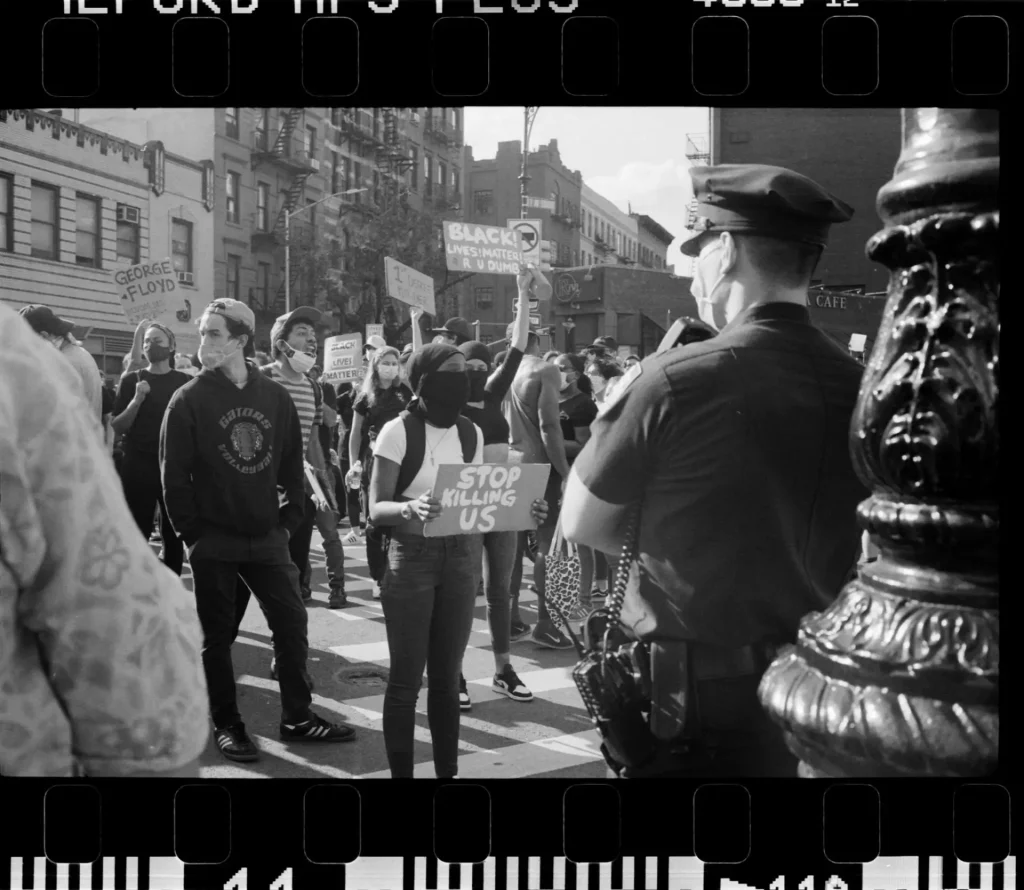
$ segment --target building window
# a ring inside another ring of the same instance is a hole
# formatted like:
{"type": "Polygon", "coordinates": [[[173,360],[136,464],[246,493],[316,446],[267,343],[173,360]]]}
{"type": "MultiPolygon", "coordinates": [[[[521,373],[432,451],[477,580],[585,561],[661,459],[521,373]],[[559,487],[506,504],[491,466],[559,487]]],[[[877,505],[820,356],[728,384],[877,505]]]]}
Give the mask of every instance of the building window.
{"type": "Polygon", "coordinates": [[[461,172],[458,167],[453,167],[451,173],[451,188],[454,193],[460,191],[461,172]]]}
{"type": "Polygon", "coordinates": [[[41,258],[58,259],[58,190],[54,187],[32,182],[32,256],[41,258]]]}
{"type": "Polygon", "coordinates": [[[228,221],[235,223],[239,223],[239,204],[240,182],[240,174],[230,171],[227,175],[226,185],[227,193],[226,199],[227,217],[228,221]]]}
{"type": "Polygon", "coordinates": [[[410,169],[411,179],[411,188],[418,191],[419,183],[419,163],[418,150],[414,145],[410,150],[410,158],[412,162],[410,169]]]}
{"type": "Polygon", "coordinates": [[[493,299],[494,287],[475,287],[474,292],[476,307],[480,309],[490,309],[493,304],[493,299]]]}
{"type": "Polygon", "coordinates": [[[239,116],[240,108],[225,108],[225,131],[227,137],[238,140],[239,136],[239,116]]]}
{"type": "Polygon", "coordinates": [[[316,128],[312,126],[307,126],[305,130],[305,138],[304,147],[308,159],[315,159],[317,146],[316,139],[316,128]]]}
{"type": "Polygon", "coordinates": [[[439,161],[437,167],[437,182],[439,187],[438,191],[443,195],[445,190],[447,175],[447,168],[445,164],[439,161]]]}
{"type": "Polygon", "coordinates": [[[7,251],[13,251],[13,180],[10,175],[0,174],[0,250],[7,251]]]}
{"type": "Polygon", "coordinates": [[[77,194],[76,199],[76,264],[99,269],[100,263],[100,203],[99,199],[77,194]]]}
{"type": "Polygon", "coordinates": [[[333,194],[342,191],[339,182],[339,154],[335,151],[331,151],[331,193],[333,194]]]}
{"type": "Polygon", "coordinates": [[[267,135],[269,118],[269,109],[264,108],[259,110],[254,132],[255,138],[255,144],[257,149],[263,151],[267,151],[268,141],[267,135]]]}
{"type": "Polygon", "coordinates": [[[578,252],[574,249],[572,252],[572,266],[575,267],[578,265],[578,252]]]}
{"type": "Polygon", "coordinates": [[[413,123],[417,125],[421,123],[421,113],[419,107],[415,107],[411,109],[411,119],[413,123]]]}
{"type": "Polygon", "coordinates": [[[193,223],[172,217],[171,247],[172,251],[172,265],[176,272],[183,273],[193,273],[193,248],[192,243],[193,223]]]}
{"type": "Polygon", "coordinates": [[[310,227],[315,230],[316,224],[316,208],[314,205],[317,203],[312,199],[307,199],[306,203],[308,210],[308,219],[310,227]]]}
{"type": "Polygon", "coordinates": [[[269,231],[269,185],[261,182],[257,186],[257,230],[261,232],[265,232],[269,231]]]}
{"type": "Polygon", "coordinates": [[[236,255],[227,255],[227,296],[238,301],[240,292],[241,257],[236,255]]]}
{"type": "Polygon", "coordinates": [[[117,204],[118,216],[116,235],[116,253],[117,259],[134,265],[140,263],[140,249],[139,226],[127,219],[127,211],[136,209],[117,204]]]}
{"type": "Polygon", "coordinates": [[[379,170],[375,169],[373,171],[373,178],[372,193],[374,202],[379,204],[382,202],[382,198],[380,190],[380,175],[379,170]]]}
{"type": "Polygon", "coordinates": [[[259,276],[258,286],[259,290],[260,303],[263,308],[269,308],[271,304],[270,295],[271,264],[262,262],[258,264],[259,276]]]}
{"type": "Polygon", "coordinates": [[[494,211],[493,190],[475,190],[473,193],[473,202],[474,212],[479,215],[486,216],[492,215],[494,211]]]}
{"type": "Polygon", "coordinates": [[[559,265],[560,257],[560,244],[555,240],[549,240],[549,246],[552,265],[559,265]]]}
{"type": "Polygon", "coordinates": [[[425,194],[428,196],[432,195],[433,189],[433,164],[431,156],[425,153],[424,158],[424,186],[425,194]]]}
{"type": "MultiPolygon", "coordinates": [[[[361,164],[358,162],[352,161],[352,172],[353,188],[363,188],[361,164]]],[[[363,197],[361,193],[354,195],[354,202],[358,204],[362,202],[363,197]]]]}

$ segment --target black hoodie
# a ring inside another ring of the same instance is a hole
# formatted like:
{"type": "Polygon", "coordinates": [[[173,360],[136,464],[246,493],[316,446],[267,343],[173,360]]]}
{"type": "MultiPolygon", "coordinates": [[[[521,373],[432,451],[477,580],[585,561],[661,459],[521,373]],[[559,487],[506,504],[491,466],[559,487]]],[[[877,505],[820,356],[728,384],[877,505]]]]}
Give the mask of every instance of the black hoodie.
{"type": "Polygon", "coordinates": [[[190,546],[209,529],[256,537],[266,535],[281,524],[292,534],[301,522],[304,505],[304,469],[301,428],[295,406],[287,390],[261,373],[253,362],[247,362],[250,377],[241,390],[220,371],[205,370],[173,394],[161,426],[159,454],[165,503],[174,531],[190,546]],[[284,492],[284,504],[279,501],[278,488],[284,492]]]}

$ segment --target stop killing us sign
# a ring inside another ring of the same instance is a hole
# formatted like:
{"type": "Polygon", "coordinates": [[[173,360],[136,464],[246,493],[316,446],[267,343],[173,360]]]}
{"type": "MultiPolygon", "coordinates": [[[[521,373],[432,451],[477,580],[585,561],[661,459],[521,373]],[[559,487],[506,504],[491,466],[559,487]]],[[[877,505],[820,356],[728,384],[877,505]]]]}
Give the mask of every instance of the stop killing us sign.
{"type": "Polygon", "coordinates": [[[526,531],[538,527],[530,514],[532,502],[544,496],[550,470],[547,464],[492,463],[475,465],[440,465],[432,494],[441,504],[441,514],[424,525],[424,536],[431,537],[454,535],[483,534],[498,531],[526,531]]]}

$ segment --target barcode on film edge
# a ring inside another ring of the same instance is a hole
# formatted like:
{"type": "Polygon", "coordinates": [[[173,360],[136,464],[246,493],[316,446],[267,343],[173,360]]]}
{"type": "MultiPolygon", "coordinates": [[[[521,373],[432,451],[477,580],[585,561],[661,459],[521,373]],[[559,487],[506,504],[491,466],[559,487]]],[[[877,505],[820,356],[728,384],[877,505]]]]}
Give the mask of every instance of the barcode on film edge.
{"type": "MultiPolygon", "coordinates": [[[[540,857],[493,857],[480,864],[451,865],[422,857],[364,857],[349,865],[335,866],[338,887],[347,890],[401,890],[410,886],[418,890],[519,890],[523,885],[532,890],[706,890],[813,890],[815,875],[798,875],[799,868],[791,869],[767,886],[755,888],[730,878],[728,866],[707,866],[695,857],[623,857],[615,862],[592,865],[571,863],[563,857],[548,857],[545,862],[551,877],[543,875],[545,860],[540,857]]],[[[188,878],[192,868],[209,875],[209,866],[188,866],[175,857],[106,857],[87,864],[55,864],[42,857],[11,857],[7,886],[11,890],[190,890],[201,885],[188,878]]],[[[948,857],[882,857],[861,866],[861,890],[1013,890],[1016,886],[1015,856],[998,863],[967,863],[948,857]]],[[[269,886],[251,887],[247,867],[226,875],[222,890],[308,890],[298,883],[293,868],[286,868],[269,886]]],[[[840,877],[823,878],[826,890],[850,890],[840,877]]],[[[221,890],[217,887],[203,885],[203,890],[221,890]]]]}

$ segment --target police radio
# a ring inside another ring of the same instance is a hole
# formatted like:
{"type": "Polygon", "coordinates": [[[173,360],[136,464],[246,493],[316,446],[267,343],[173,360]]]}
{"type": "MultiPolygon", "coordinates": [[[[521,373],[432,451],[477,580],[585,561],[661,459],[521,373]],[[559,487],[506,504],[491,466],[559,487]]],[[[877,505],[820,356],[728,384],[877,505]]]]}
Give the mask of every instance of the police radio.
{"type": "Polygon", "coordinates": [[[716,336],[717,332],[713,327],[697,319],[684,317],[675,321],[661,342],[657,350],[657,355],[678,346],[682,346],[692,343],[708,340],[716,336]]]}

